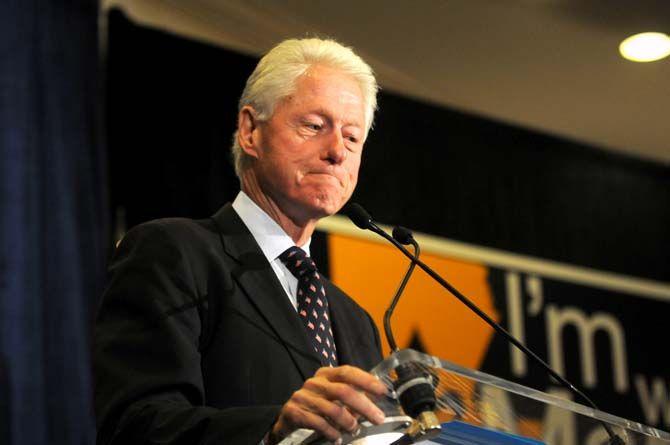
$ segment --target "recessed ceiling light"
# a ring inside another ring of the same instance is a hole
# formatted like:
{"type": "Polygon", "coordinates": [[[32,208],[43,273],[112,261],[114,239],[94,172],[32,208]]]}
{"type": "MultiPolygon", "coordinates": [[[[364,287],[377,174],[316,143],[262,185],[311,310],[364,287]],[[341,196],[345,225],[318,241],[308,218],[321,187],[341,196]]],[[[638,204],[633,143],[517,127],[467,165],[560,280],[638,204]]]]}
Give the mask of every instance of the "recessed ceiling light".
{"type": "Polygon", "coordinates": [[[670,36],[659,32],[646,32],[627,37],[619,46],[619,50],[622,56],[629,60],[637,62],[647,62],[659,60],[670,55],[670,36]]]}

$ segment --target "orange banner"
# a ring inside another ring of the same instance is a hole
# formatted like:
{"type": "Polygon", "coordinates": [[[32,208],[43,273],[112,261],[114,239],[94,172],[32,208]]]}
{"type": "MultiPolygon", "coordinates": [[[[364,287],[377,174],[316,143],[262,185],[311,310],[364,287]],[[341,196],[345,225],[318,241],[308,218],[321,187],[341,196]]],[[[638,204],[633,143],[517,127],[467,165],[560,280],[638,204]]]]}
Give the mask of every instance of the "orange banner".
{"type": "MultiPolygon", "coordinates": [[[[425,352],[473,369],[478,369],[493,335],[493,330],[421,270],[417,268],[409,283],[392,319],[392,326],[395,339],[401,349],[418,343],[425,352]]],[[[334,234],[328,234],[328,245],[331,279],[369,312],[376,322],[382,336],[382,345],[386,355],[389,349],[383,330],[383,315],[402,278],[408,265],[408,260],[390,246],[334,234]]],[[[466,295],[495,320],[500,320],[494,308],[492,291],[487,280],[488,270],[485,265],[449,259],[427,253],[420,258],[466,295]]]]}

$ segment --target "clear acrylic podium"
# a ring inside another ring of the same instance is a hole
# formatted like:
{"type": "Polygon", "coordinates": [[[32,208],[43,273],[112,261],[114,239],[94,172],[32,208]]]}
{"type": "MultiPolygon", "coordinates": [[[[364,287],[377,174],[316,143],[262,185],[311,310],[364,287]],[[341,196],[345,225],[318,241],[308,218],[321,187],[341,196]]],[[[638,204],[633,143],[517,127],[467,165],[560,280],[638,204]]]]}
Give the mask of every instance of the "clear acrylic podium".
{"type": "MultiPolygon", "coordinates": [[[[602,423],[608,424],[615,433],[621,437],[626,445],[670,445],[670,434],[648,426],[605,413],[552,394],[548,394],[477,371],[470,370],[431,356],[407,349],[395,353],[371,370],[391,388],[396,378],[396,369],[399,365],[411,362],[427,373],[432,381],[437,400],[436,414],[442,430],[438,436],[422,442],[426,444],[455,445],[603,445],[608,444],[608,436],[602,423]]],[[[373,425],[364,421],[356,435],[343,435],[343,444],[390,444],[402,436],[412,420],[404,414],[392,391],[389,396],[377,402],[386,414],[386,422],[381,425],[373,425]]],[[[282,445],[316,445],[327,443],[309,430],[298,430],[282,441],[282,445]]]]}

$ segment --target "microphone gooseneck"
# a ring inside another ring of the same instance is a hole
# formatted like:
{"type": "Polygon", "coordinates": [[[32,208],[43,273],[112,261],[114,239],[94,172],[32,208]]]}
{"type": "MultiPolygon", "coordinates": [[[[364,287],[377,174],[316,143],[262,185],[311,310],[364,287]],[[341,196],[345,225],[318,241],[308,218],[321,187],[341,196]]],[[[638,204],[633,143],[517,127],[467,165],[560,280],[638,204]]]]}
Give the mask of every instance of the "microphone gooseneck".
{"type": "MultiPolygon", "coordinates": [[[[431,376],[415,363],[410,362],[399,366],[396,370],[398,377],[394,383],[394,389],[404,411],[414,419],[403,436],[390,445],[407,445],[439,436],[441,426],[434,412],[436,400],[431,376]]],[[[367,211],[357,203],[350,203],[343,211],[352,221],[358,227],[365,230],[370,230],[385,238],[398,247],[403,248],[400,243],[413,245],[415,254],[407,256],[411,262],[384,316],[384,329],[392,352],[398,351],[392,332],[390,322],[391,316],[408,281],[417,264],[420,248],[409,230],[400,227],[395,230],[395,235],[401,241],[397,241],[376,225],[367,211]]]]}
{"type": "MultiPolygon", "coordinates": [[[[346,213],[359,228],[373,231],[387,240],[412,261],[412,265],[416,264],[433,279],[446,289],[473,312],[507,340],[544,369],[551,376],[565,387],[588,403],[593,409],[600,410],[592,400],[552,368],[542,359],[491,318],[475,304],[417,257],[413,255],[399,242],[375,224],[371,216],[359,204],[353,203],[348,206],[352,210],[346,213]]],[[[624,445],[625,441],[613,431],[607,423],[600,421],[609,436],[609,445],[624,445]]]]}
{"type": "MultiPolygon", "coordinates": [[[[407,270],[391,302],[384,315],[384,328],[388,343],[392,352],[395,352],[399,350],[394,338],[391,327],[391,318],[397,304],[416,266],[416,262],[412,260],[409,265],[407,270]]],[[[419,259],[420,253],[420,248],[418,244],[414,239],[411,232],[407,229],[400,227],[396,227],[393,231],[393,237],[401,243],[405,245],[411,244],[414,249],[414,257],[419,259]]]]}

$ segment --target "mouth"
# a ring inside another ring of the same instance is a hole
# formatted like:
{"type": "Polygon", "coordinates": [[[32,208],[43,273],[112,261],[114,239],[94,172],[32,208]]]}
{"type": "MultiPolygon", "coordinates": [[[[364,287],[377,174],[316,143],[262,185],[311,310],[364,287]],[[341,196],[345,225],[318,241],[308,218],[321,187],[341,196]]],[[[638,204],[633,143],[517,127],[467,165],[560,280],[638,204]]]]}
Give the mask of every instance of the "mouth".
{"type": "Polygon", "coordinates": [[[310,175],[315,176],[322,178],[326,180],[331,180],[337,182],[339,186],[344,187],[344,181],[335,175],[331,173],[325,172],[311,172],[310,175]]]}

